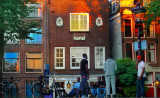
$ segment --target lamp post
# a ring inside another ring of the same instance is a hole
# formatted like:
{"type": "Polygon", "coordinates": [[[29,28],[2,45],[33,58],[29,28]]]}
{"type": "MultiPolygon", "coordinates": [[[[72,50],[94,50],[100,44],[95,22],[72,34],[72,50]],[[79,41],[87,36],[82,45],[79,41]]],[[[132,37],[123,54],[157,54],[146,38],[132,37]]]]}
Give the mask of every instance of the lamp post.
{"type": "Polygon", "coordinates": [[[135,23],[138,27],[138,55],[140,55],[141,47],[141,41],[140,30],[139,25],[143,23],[144,13],[146,13],[146,9],[139,3],[136,3],[136,7],[135,7],[132,9],[131,9],[134,21],[135,21],[135,23]]]}

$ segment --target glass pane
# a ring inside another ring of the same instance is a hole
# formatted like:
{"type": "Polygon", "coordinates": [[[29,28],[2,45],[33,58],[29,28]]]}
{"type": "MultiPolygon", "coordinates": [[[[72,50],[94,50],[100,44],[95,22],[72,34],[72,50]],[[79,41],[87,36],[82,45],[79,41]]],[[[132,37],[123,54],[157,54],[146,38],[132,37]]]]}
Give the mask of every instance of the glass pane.
{"type": "Polygon", "coordinates": [[[56,63],[56,67],[60,67],[60,64],[58,63],[56,63]]]}
{"type": "Polygon", "coordinates": [[[148,44],[148,49],[154,49],[154,43],[150,44],[148,44]]]}
{"type": "Polygon", "coordinates": [[[58,57],[56,60],[57,63],[60,62],[58,57]]]}
{"type": "Polygon", "coordinates": [[[155,57],[154,50],[148,50],[148,54],[149,62],[154,62],[155,61],[155,57]]]}
{"type": "Polygon", "coordinates": [[[39,34],[35,33],[34,39],[34,43],[37,44],[41,44],[42,42],[42,34],[39,34]]]}
{"type": "Polygon", "coordinates": [[[28,59],[29,58],[41,58],[42,54],[41,56],[41,53],[26,53],[28,59]]]}
{"type": "Polygon", "coordinates": [[[75,67],[75,63],[72,63],[72,67],[75,67]]]}
{"type": "Polygon", "coordinates": [[[131,37],[131,20],[129,19],[125,19],[125,37],[131,37]]]}
{"type": "Polygon", "coordinates": [[[33,59],[27,59],[27,69],[33,69],[34,64],[33,59]]]}
{"type": "Polygon", "coordinates": [[[19,58],[19,53],[4,53],[4,58],[19,58]]]}
{"type": "Polygon", "coordinates": [[[60,63],[60,67],[63,67],[63,63],[60,63]]]}
{"type": "Polygon", "coordinates": [[[37,59],[35,60],[34,69],[42,69],[42,60],[41,59],[37,59]]]}
{"type": "Polygon", "coordinates": [[[63,58],[60,58],[60,62],[63,63],[63,58]]]}
{"type": "Polygon", "coordinates": [[[126,57],[130,58],[131,60],[132,58],[132,50],[126,50],[126,57]]]}
{"type": "Polygon", "coordinates": [[[126,44],[126,49],[132,49],[132,44],[126,44]]]}

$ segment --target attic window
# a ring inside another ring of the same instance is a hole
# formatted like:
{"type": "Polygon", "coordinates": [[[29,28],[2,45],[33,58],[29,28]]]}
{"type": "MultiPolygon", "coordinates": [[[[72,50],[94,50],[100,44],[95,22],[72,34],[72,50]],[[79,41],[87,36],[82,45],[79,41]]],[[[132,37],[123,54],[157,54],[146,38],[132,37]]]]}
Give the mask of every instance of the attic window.
{"type": "Polygon", "coordinates": [[[112,13],[116,12],[119,6],[119,2],[113,2],[112,5],[112,13]]]}

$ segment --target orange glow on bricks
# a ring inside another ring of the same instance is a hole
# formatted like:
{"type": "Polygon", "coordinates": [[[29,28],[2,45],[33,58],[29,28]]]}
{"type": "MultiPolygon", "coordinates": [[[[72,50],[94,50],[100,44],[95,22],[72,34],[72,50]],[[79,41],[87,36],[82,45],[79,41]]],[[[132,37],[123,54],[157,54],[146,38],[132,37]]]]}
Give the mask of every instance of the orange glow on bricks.
{"type": "MultiPolygon", "coordinates": [[[[109,10],[107,6],[108,6],[107,4],[108,0],[54,0],[50,3],[49,7],[50,6],[52,10],[51,11],[53,14],[59,16],[57,15],[63,16],[63,14],[67,13],[65,12],[74,13],[89,13],[89,21],[90,27],[93,23],[92,19],[93,20],[96,20],[97,17],[102,17],[101,15],[103,14],[99,12],[102,11],[102,10],[106,12],[107,14],[109,11],[109,10]],[[94,12],[94,17],[92,14],[92,17],[90,13],[92,13],[93,14],[94,12]],[[106,6],[106,9],[104,9],[104,6],[106,6]]],[[[65,14],[64,16],[66,16],[65,14]]]]}

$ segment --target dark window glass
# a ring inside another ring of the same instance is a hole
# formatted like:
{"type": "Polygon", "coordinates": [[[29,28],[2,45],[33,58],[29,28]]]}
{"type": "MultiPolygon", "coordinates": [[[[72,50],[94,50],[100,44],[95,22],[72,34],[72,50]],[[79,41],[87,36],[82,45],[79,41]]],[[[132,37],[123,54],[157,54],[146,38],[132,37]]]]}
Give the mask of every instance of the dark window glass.
{"type": "Polygon", "coordinates": [[[131,19],[125,19],[125,37],[131,37],[131,19]]]}
{"type": "Polygon", "coordinates": [[[132,44],[130,43],[126,43],[126,57],[133,59],[132,58],[132,44]]]}

